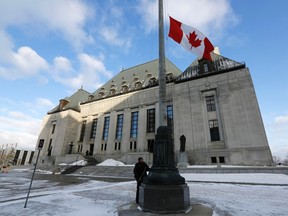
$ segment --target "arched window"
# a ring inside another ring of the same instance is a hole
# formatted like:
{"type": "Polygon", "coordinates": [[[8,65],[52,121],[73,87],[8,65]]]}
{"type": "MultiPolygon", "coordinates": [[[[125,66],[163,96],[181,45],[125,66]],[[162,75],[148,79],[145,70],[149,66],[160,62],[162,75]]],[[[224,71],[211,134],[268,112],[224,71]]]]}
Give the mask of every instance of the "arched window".
{"type": "Polygon", "coordinates": [[[114,89],[110,89],[109,96],[115,95],[116,93],[116,89],[112,88],[114,89]]]}
{"type": "Polygon", "coordinates": [[[122,86],[121,91],[123,93],[124,93],[128,92],[129,88],[126,84],[122,86]]]}
{"type": "Polygon", "coordinates": [[[99,98],[103,98],[104,96],[104,92],[99,92],[98,97],[99,98]]]}
{"type": "Polygon", "coordinates": [[[171,73],[167,73],[166,76],[166,81],[169,82],[173,81],[174,79],[174,75],[170,72],[171,73]]]}
{"type": "Polygon", "coordinates": [[[157,85],[157,79],[154,77],[153,77],[149,80],[149,84],[147,85],[152,86],[157,85]]]}
{"type": "Polygon", "coordinates": [[[135,89],[138,89],[142,87],[142,85],[141,81],[136,81],[134,84],[135,89]]]}

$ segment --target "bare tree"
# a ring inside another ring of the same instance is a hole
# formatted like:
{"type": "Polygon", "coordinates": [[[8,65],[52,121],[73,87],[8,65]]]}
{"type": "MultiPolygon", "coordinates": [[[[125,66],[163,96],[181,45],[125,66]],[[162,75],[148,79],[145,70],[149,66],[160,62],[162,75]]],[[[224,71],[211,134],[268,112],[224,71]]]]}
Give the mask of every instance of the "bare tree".
{"type": "Polygon", "coordinates": [[[287,152],[286,156],[282,162],[284,165],[288,165],[288,154],[287,152]]]}
{"type": "Polygon", "coordinates": [[[282,159],[281,158],[277,156],[273,156],[273,160],[274,164],[279,165],[282,163],[282,159]]]}

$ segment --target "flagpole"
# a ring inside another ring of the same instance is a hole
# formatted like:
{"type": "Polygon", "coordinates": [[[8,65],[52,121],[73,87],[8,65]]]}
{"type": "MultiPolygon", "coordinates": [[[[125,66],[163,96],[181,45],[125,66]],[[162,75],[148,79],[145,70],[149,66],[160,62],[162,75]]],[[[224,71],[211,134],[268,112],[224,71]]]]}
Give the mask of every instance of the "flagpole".
{"type": "Polygon", "coordinates": [[[159,126],[167,126],[166,107],[166,78],[165,59],[165,55],[164,36],[164,28],[163,9],[163,0],[159,0],[159,27],[159,73],[158,77],[159,83],[159,126]]]}
{"type": "Polygon", "coordinates": [[[143,212],[144,211],[164,214],[177,213],[182,213],[187,212],[190,208],[190,201],[189,188],[185,182],[185,178],[180,175],[178,170],[175,165],[174,148],[171,136],[172,131],[168,129],[166,115],[166,76],[165,63],[164,40],[163,4],[163,0],[159,0],[159,75],[159,126],[155,135],[155,139],[153,149],[153,164],[149,171],[148,176],[144,178],[139,188],[139,205],[143,212]]]}

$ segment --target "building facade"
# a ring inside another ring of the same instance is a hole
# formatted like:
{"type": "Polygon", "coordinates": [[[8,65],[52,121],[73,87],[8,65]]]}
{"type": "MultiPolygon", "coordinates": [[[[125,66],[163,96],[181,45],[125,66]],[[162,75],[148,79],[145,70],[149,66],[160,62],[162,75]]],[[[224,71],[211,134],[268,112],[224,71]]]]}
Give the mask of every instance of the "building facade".
{"type": "MultiPolygon", "coordinates": [[[[173,139],[175,153],[181,150],[187,152],[189,164],[214,164],[218,163],[236,165],[273,165],[272,158],[250,73],[246,65],[213,53],[213,61],[201,60],[195,60],[183,73],[166,58],[166,90],[167,120],[173,139]],[[181,145],[180,137],[184,138],[181,145]]],[[[44,147],[40,154],[42,162],[56,164],[72,161],[83,156],[92,156],[99,161],[112,158],[132,165],[140,155],[151,164],[155,135],[158,125],[158,59],[120,72],[92,94],[81,89],[69,97],[60,100],[59,105],[49,112],[43,120],[43,127],[38,139],[45,139],[44,147]]]]}
{"type": "Polygon", "coordinates": [[[33,159],[34,153],[34,151],[21,149],[17,148],[17,143],[13,143],[9,144],[4,144],[0,145],[0,165],[6,166],[11,165],[27,165],[31,164],[33,159]]]}

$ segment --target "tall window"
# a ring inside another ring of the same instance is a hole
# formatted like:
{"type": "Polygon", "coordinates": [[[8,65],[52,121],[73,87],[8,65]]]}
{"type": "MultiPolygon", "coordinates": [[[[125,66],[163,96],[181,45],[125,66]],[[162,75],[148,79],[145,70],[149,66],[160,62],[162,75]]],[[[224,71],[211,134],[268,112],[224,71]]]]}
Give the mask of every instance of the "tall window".
{"type": "Polygon", "coordinates": [[[117,114],[117,118],[116,133],[115,138],[119,140],[123,139],[122,138],[123,121],[123,114],[119,114],[118,116],[117,114]]]}
{"type": "Polygon", "coordinates": [[[102,143],[101,146],[101,151],[106,151],[107,149],[107,143],[102,143]]]}
{"type": "Polygon", "coordinates": [[[121,142],[115,142],[114,149],[115,150],[120,150],[121,148],[121,142]]]}
{"type": "Polygon", "coordinates": [[[137,148],[137,141],[131,141],[130,144],[130,150],[131,150],[135,151],[137,148]]]}
{"type": "Polygon", "coordinates": [[[85,133],[86,123],[88,121],[84,120],[83,119],[82,123],[80,137],[79,141],[82,142],[83,142],[85,133]]]}
{"type": "Polygon", "coordinates": [[[33,159],[34,153],[34,151],[32,151],[30,155],[30,158],[28,163],[31,164],[33,159]]]}
{"type": "Polygon", "coordinates": [[[24,151],[23,155],[22,156],[21,165],[24,165],[25,163],[26,158],[28,153],[28,151],[24,151]]]}
{"type": "Polygon", "coordinates": [[[82,152],[83,146],[84,145],[78,145],[78,152],[82,152]]]}
{"type": "Polygon", "coordinates": [[[173,105],[169,105],[168,107],[167,105],[167,123],[168,129],[173,133],[171,133],[173,137],[174,126],[173,119],[173,105]]]}
{"type": "Polygon", "coordinates": [[[206,100],[207,110],[209,112],[214,111],[216,110],[215,101],[214,95],[210,96],[206,96],[206,100]]]}
{"type": "Polygon", "coordinates": [[[130,138],[137,138],[138,130],[138,111],[134,112],[132,112],[131,115],[131,125],[130,134],[130,138]]]}
{"type": "MultiPolygon", "coordinates": [[[[109,126],[110,120],[110,116],[106,116],[108,117],[105,117],[104,122],[104,126],[103,131],[102,140],[107,140],[108,138],[109,126]]],[[[105,149],[106,151],[106,148],[105,149]]]]}
{"type": "Polygon", "coordinates": [[[95,119],[93,119],[91,131],[90,138],[95,138],[96,136],[96,132],[98,120],[97,118],[95,119]]]}
{"type": "Polygon", "coordinates": [[[151,109],[148,109],[147,112],[147,133],[154,132],[155,132],[155,108],[151,109]]]}
{"type": "Polygon", "coordinates": [[[13,161],[13,165],[18,165],[18,159],[20,155],[20,151],[22,150],[16,150],[16,151],[13,161]]]}
{"type": "Polygon", "coordinates": [[[52,134],[54,134],[56,125],[55,122],[52,126],[52,134]]]}
{"type": "Polygon", "coordinates": [[[218,121],[216,120],[209,120],[209,125],[210,131],[211,141],[220,141],[220,136],[219,132],[218,121]]]}
{"type": "Polygon", "coordinates": [[[47,156],[51,156],[52,150],[52,139],[50,139],[48,147],[48,152],[47,156]]]}
{"type": "Polygon", "coordinates": [[[148,152],[153,153],[154,144],[154,140],[147,140],[148,147],[147,151],[148,149],[148,152]]]}

